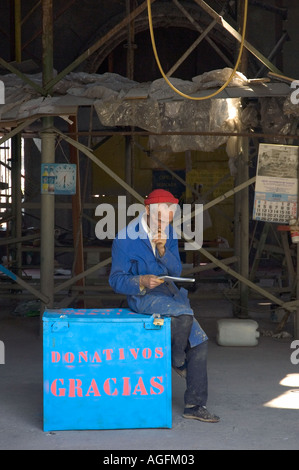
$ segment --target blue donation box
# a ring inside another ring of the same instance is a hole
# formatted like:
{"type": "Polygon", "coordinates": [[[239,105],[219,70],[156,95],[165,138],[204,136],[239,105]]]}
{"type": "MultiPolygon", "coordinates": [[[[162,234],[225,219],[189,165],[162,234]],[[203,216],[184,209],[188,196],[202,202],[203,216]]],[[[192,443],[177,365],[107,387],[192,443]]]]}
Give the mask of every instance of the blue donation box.
{"type": "Polygon", "coordinates": [[[44,407],[44,431],[59,430],[123,429],[136,428],[172,428],[171,387],[171,364],[170,319],[147,315],[137,314],[127,309],[54,309],[45,311],[43,317],[43,363],[44,385],[43,389],[44,407]]]}

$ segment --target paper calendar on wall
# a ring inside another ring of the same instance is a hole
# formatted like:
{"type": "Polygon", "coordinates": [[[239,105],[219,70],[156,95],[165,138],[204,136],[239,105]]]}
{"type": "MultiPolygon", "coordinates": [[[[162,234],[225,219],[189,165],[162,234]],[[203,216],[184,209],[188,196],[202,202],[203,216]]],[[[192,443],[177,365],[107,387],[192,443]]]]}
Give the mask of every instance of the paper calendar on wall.
{"type": "Polygon", "coordinates": [[[298,158],[299,146],[294,146],[271,144],[260,144],[259,149],[254,201],[253,214],[253,219],[263,221],[277,223],[289,223],[290,218],[297,218],[298,179],[298,158]]]}

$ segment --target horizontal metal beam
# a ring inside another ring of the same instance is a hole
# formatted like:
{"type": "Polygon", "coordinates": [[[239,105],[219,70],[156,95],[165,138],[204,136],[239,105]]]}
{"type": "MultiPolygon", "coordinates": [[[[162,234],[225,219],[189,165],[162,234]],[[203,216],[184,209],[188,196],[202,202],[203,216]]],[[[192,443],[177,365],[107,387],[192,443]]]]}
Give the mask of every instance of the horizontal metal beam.
{"type": "Polygon", "coordinates": [[[35,234],[31,235],[28,235],[20,237],[8,238],[10,237],[6,238],[0,239],[0,246],[4,246],[17,243],[21,243],[27,241],[34,240],[32,239],[40,238],[40,234],[35,234]]]}
{"type": "MultiPolygon", "coordinates": [[[[259,138],[267,138],[298,139],[298,134],[291,134],[289,135],[276,133],[248,132],[241,132],[201,131],[181,131],[163,132],[159,133],[142,130],[117,130],[112,131],[110,130],[108,131],[79,131],[78,136],[80,137],[92,135],[93,136],[130,136],[128,135],[137,136],[179,136],[177,135],[186,136],[212,136],[229,137],[234,136],[238,137],[259,138]]],[[[65,133],[65,135],[75,135],[72,133],[65,133]]],[[[37,119],[40,117],[38,115],[37,119]]]]}

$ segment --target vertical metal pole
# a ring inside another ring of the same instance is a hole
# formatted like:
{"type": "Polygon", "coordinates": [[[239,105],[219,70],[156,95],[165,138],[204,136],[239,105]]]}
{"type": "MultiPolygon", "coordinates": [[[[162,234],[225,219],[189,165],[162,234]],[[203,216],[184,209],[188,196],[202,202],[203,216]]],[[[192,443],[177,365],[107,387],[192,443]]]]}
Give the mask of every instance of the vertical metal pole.
{"type": "MultiPolygon", "coordinates": [[[[134,53],[135,23],[134,18],[127,26],[128,30],[127,39],[127,77],[132,80],[134,79],[134,53]]],[[[125,180],[131,187],[133,183],[133,174],[134,148],[133,136],[126,136],[125,139],[125,180]]],[[[135,0],[126,0],[126,15],[129,15],[136,5],[135,4],[135,0]]],[[[128,204],[131,204],[132,200],[132,196],[128,192],[128,204]]],[[[133,131],[134,127],[131,128],[133,131]]]]}
{"type": "MultiPolygon", "coordinates": [[[[244,278],[248,279],[249,275],[249,203],[249,190],[247,185],[240,193],[241,200],[240,203],[240,273],[244,278]]],[[[241,152],[239,169],[242,182],[249,180],[248,161],[248,138],[241,138],[242,145],[241,152]]],[[[247,285],[243,283],[240,283],[240,317],[248,317],[248,307],[249,289],[247,285]]]]}
{"type": "MultiPolygon", "coordinates": [[[[12,230],[12,236],[20,239],[22,234],[22,211],[21,204],[22,200],[21,187],[21,134],[18,134],[11,138],[11,168],[12,188],[12,213],[13,217],[12,230]]],[[[13,31],[11,51],[12,59],[17,62],[21,62],[21,0],[13,0],[11,3],[11,11],[12,15],[11,22],[11,26],[13,31]]],[[[22,255],[21,248],[21,242],[16,243],[13,258],[13,270],[19,277],[21,274],[22,255]]]]}
{"type": "MultiPolygon", "coordinates": [[[[54,212],[55,196],[52,194],[41,194],[41,244],[40,259],[41,281],[41,292],[50,299],[47,307],[53,307],[54,279],[54,212]]],[[[55,138],[54,134],[45,130],[47,126],[49,126],[53,123],[48,121],[48,118],[43,118],[43,125],[44,129],[42,133],[41,162],[45,164],[50,164],[55,162],[55,138]]],[[[51,122],[53,120],[49,118],[51,122]]]]}
{"type": "Polygon", "coordinates": [[[21,0],[14,0],[15,10],[14,8],[15,26],[15,58],[16,62],[21,62],[22,58],[22,54],[21,35],[21,0]]]}
{"type": "MultiPolygon", "coordinates": [[[[299,307],[297,307],[295,312],[294,313],[294,338],[298,340],[299,338],[299,307]]],[[[299,297],[299,268],[298,264],[299,256],[299,243],[297,243],[297,254],[296,252],[297,260],[297,267],[296,272],[297,276],[296,281],[296,298],[298,301],[299,297]]]]}
{"type": "MultiPolygon", "coordinates": [[[[128,30],[127,39],[127,77],[131,79],[133,79],[134,73],[134,50],[135,44],[134,46],[135,30],[135,23],[134,18],[127,26],[128,30]]],[[[134,0],[126,0],[126,15],[128,16],[133,10],[136,5],[134,0]]]]}
{"type": "MultiPolygon", "coordinates": [[[[12,171],[11,169],[12,183],[12,213],[13,217],[12,232],[12,236],[20,239],[22,234],[22,209],[21,204],[22,200],[21,185],[21,134],[17,134],[16,136],[12,137],[11,142],[11,155],[12,159],[11,163],[12,171]]],[[[19,241],[15,246],[15,252],[13,258],[14,263],[13,267],[13,271],[19,276],[21,275],[22,255],[21,248],[21,244],[19,241]]]]}
{"type": "MultiPolygon", "coordinates": [[[[76,164],[76,194],[72,196],[72,215],[73,227],[74,249],[74,254],[73,271],[75,276],[83,272],[84,272],[84,261],[83,242],[82,219],[81,194],[80,174],[79,161],[79,153],[78,149],[71,145],[70,145],[69,149],[70,153],[70,161],[72,164],[76,164]]],[[[75,133],[74,139],[78,140],[77,116],[72,116],[73,123],[69,125],[69,131],[75,133]]],[[[75,284],[83,286],[85,285],[85,280],[86,279],[82,278],[75,284]]],[[[84,293],[84,289],[78,293],[80,294],[84,293]]]]}
{"type": "MultiPolygon", "coordinates": [[[[275,19],[275,43],[279,43],[278,42],[283,35],[283,21],[282,17],[278,14],[276,14],[275,19]]],[[[284,65],[283,56],[283,49],[281,48],[276,55],[276,66],[281,70],[283,70],[284,65]]],[[[283,8],[284,6],[284,0],[275,0],[275,6],[279,8],[283,8]]]]}
{"type": "MultiPolygon", "coordinates": [[[[41,253],[40,259],[41,279],[41,292],[50,299],[48,307],[53,307],[54,277],[54,208],[55,196],[52,194],[41,194],[41,253]]],[[[53,133],[44,130],[42,133],[42,150],[41,157],[42,163],[46,163],[50,164],[55,162],[55,137],[53,133]]],[[[47,118],[44,118],[43,124],[45,129],[47,124],[47,118]]]]}
{"type": "MultiPolygon", "coordinates": [[[[239,242],[238,240],[239,256],[239,273],[245,278],[249,279],[249,196],[248,185],[244,189],[237,194],[237,198],[238,202],[237,206],[238,214],[238,221],[239,225],[238,230],[239,242]]],[[[241,184],[249,179],[248,152],[248,138],[239,138],[238,179],[238,183],[241,184]]],[[[248,317],[248,309],[249,289],[247,284],[240,282],[239,286],[240,300],[240,310],[237,316],[244,318],[248,317]]],[[[239,0],[238,5],[238,22],[241,26],[244,13],[244,4],[243,0],[239,0]]],[[[242,55],[240,71],[246,75],[248,58],[246,53],[242,55]]]]}
{"type": "Polygon", "coordinates": [[[46,86],[53,77],[53,0],[42,0],[42,13],[43,17],[42,19],[43,23],[42,42],[42,48],[43,70],[43,86],[46,86]]]}
{"type": "MultiPolygon", "coordinates": [[[[296,299],[298,302],[299,296],[299,243],[297,243],[296,260],[296,299]]],[[[294,313],[294,335],[295,339],[299,339],[299,305],[294,313]]],[[[299,218],[299,166],[298,164],[297,171],[297,221],[299,218]]],[[[299,159],[299,154],[297,158],[299,159]]]]}
{"type": "MultiPolygon", "coordinates": [[[[54,222],[55,200],[53,194],[41,194],[41,257],[40,261],[41,277],[41,292],[46,295],[49,299],[48,307],[53,307],[54,285],[54,222]]],[[[52,0],[43,0],[42,4],[43,22],[43,34],[42,38],[43,52],[43,85],[45,86],[53,77],[53,9],[52,0]]],[[[55,162],[55,137],[53,133],[46,130],[53,126],[53,117],[45,117],[43,120],[43,125],[41,155],[41,163],[50,164],[55,162]]]]}
{"type": "MultiPolygon", "coordinates": [[[[235,194],[235,228],[234,232],[235,242],[234,241],[236,255],[239,259],[236,270],[243,276],[248,279],[249,277],[249,263],[248,259],[249,255],[249,213],[248,190],[248,186],[242,190],[235,194]]],[[[235,180],[235,185],[238,185],[248,180],[248,143],[246,138],[238,138],[238,173],[235,180]]],[[[246,318],[248,315],[248,307],[249,289],[247,285],[241,282],[239,284],[239,308],[236,309],[234,313],[236,316],[246,318]]]]}
{"type": "MultiPolygon", "coordinates": [[[[240,274],[247,279],[249,278],[249,189],[247,185],[240,193],[240,238],[241,236],[240,245],[240,274]]],[[[249,177],[248,152],[248,147],[249,143],[248,138],[242,137],[240,140],[241,146],[240,163],[239,167],[241,183],[248,181],[249,177]]],[[[241,282],[240,285],[240,316],[244,318],[248,317],[248,309],[249,289],[248,285],[241,282]]],[[[242,56],[240,70],[245,76],[247,74],[248,56],[248,51],[244,50],[242,56]]],[[[238,9],[238,14],[239,30],[241,30],[244,14],[244,4],[243,0],[239,0],[238,9]]]]}
{"type": "MultiPolygon", "coordinates": [[[[132,187],[133,182],[132,179],[132,173],[133,153],[133,144],[132,137],[130,136],[125,136],[125,179],[126,183],[132,187]]],[[[131,194],[127,192],[127,203],[130,204],[132,203],[132,196],[131,194]]]]}
{"type": "MultiPolygon", "coordinates": [[[[240,200],[240,196],[239,192],[234,194],[234,252],[238,260],[236,263],[235,271],[240,272],[241,245],[240,224],[240,217],[241,209],[240,200]]],[[[240,167],[239,161],[240,157],[239,152],[239,142],[240,138],[238,138],[238,142],[237,167],[237,175],[235,176],[234,185],[237,186],[240,184],[239,171],[239,165],[240,167]]],[[[234,311],[234,315],[238,316],[239,312],[236,308],[234,311]]],[[[238,286],[240,292],[240,280],[238,286]]]]}

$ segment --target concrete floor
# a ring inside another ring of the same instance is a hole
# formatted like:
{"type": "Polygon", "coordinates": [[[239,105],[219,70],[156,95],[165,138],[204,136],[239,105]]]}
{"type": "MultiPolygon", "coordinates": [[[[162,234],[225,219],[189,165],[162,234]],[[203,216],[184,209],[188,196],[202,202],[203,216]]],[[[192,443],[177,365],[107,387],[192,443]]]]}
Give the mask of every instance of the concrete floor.
{"type": "MultiPolygon", "coordinates": [[[[261,336],[257,347],[221,347],[216,344],[216,323],[218,318],[231,316],[229,303],[220,301],[204,301],[200,307],[201,315],[201,324],[210,337],[209,356],[209,395],[208,408],[222,418],[218,424],[209,424],[182,418],[183,404],[184,380],[173,374],[173,429],[157,429],[43,432],[42,395],[42,339],[39,333],[39,317],[31,318],[12,316],[10,308],[1,308],[0,317],[0,339],[5,343],[5,364],[0,365],[0,449],[39,450],[70,450],[74,449],[95,450],[200,450],[204,449],[247,450],[259,449],[272,450],[299,449],[299,365],[293,365],[290,358],[293,351],[290,346],[293,338],[276,340],[268,336],[261,336]],[[276,398],[276,407],[266,406],[276,398]]],[[[261,328],[274,329],[276,325],[271,324],[267,311],[258,321],[261,328]]],[[[292,330],[292,325],[288,325],[287,329],[292,330]]]]}

